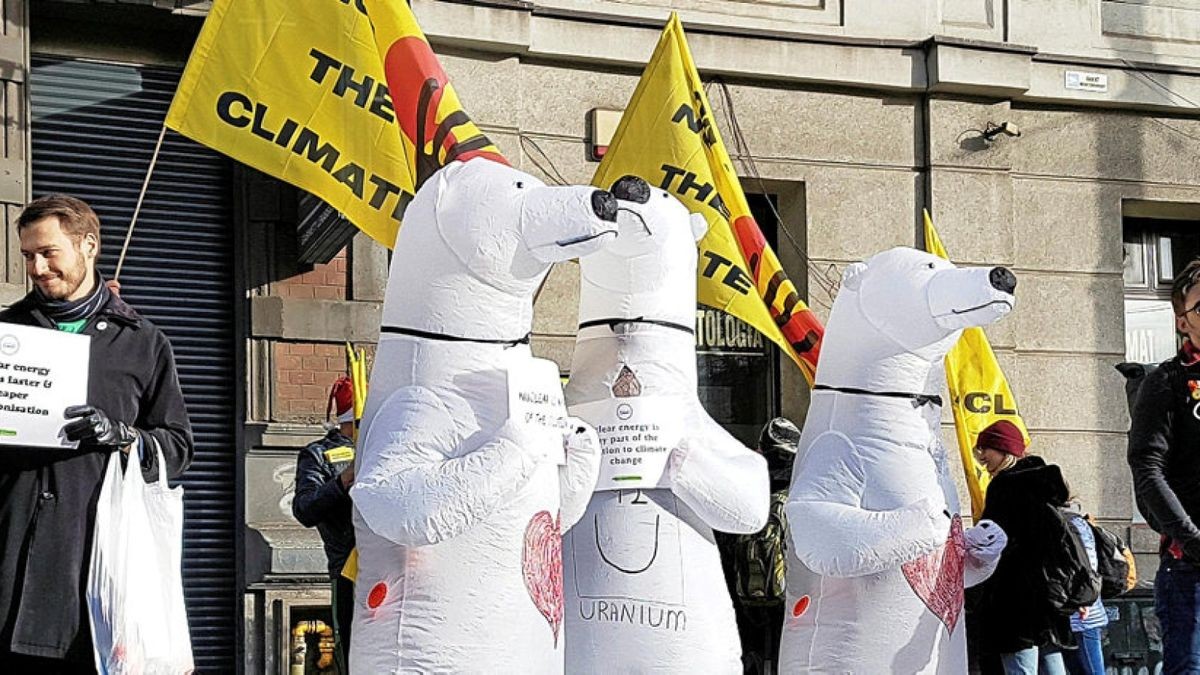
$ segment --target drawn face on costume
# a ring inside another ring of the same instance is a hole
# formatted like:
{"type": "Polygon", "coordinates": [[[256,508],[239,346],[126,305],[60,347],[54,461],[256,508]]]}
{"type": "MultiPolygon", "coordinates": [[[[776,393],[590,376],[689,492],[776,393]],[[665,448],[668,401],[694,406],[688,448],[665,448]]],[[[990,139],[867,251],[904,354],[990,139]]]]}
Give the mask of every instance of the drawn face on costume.
{"type": "Polygon", "coordinates": [[[71,301],[81,299],[91,292],[94,284],[94,265],[99,246],[95,235],[90,233],[79,237],[73,237],[64,231],[57,216],[48,216],[21,228],[19,232],[20,246],[28,277],[48,299],[71,301]]]}
{"type": "Polygon", "coordinates": [[[613,578],[622,580],[615,586],[622,589],[621,597],[638,601],[677,605],[684,604],[683,571],[678,567],[681,563],[679,507],[674,496],[667,490],[621,490],[597,492],[593,498],[608,502],[607,508],[595,508],[593,515],[586,516],[573,529],[571,559],[573,564],[577,548],[595,549],[595,554],[578,553],[586,559],[599,559],[601,563],[593,573],[575,575],[576,592],[582,599],[612,598],[613,578]]]}

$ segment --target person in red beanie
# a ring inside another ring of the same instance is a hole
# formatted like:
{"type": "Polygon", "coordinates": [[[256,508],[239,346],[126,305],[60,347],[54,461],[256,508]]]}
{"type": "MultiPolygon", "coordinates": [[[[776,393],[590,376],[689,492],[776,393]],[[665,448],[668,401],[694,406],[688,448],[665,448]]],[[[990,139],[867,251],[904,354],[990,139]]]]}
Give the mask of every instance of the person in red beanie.
{"type": "Polygon", "coordinates": [[[1076,648],[1069,616],[1096,601],[1097,595],[1084,596],[1087,590],[1074,585],[1073,569],[1089,564],[1084,546],[1071,543],[1079,539],[1062,510],[1069,502],[1070,490],[1059,467],[1027,452],[1026,440],[1018,427],[1003,419],[985,428],[977,438],[974,453],[992,477],[988,485],[982,518],[993,520],[1008,535],[1008,544],[992,577],[968,591],[971,619],[984,661],[998,659],[1005,675],[1038,674],[1067,675],[1062,651],[1076,648]]]}
{"type": "Polygon", "coordinates": [[[328,562],[331,582],[333,623],[335,638],[335,651],[341,672],[346,674],[354,600],[353,583],[341,576],[341,571],[356,542],[351,516],[352,506],[349,491],[354,482],[354,432],[355,418],[353,385],[349,377],[340,376],[331,389],[326,415],[336,412],[336,423],[323,438],[308,445],[299,452],[292,510],[294,517],[306,527],[316,527],[322,539],[328,562]]]}
{"type": "Polygon", "coordinates": [[[973,452],[977,460],[984,465],[991,477],[995,477],[999,472],[1012,467],[1026,452],[1026,443],[1023,435],[1016,425],[1006,420],[999,420],[988,426],[978,435],[973,452]]]}

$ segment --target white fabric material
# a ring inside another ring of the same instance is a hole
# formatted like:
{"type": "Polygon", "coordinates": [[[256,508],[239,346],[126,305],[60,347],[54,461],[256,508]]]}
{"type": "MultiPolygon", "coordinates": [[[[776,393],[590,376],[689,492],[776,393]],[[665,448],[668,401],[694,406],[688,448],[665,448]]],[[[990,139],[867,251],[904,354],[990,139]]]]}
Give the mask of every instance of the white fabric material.
{"type": "MultiPolygon", "coordinates": [[[[940,440],[940,411],[935,405],[915,405],[911,399],[815,390],[805,423],[786,510],[789,523],[788,595],[780,654],[780,673],[965,673],[967,665],[962,589],[990,576],[1006,541],[999,527],[986,521],[963,534],[955,486],[948,472],[946,450],[940,440]]],[[[956,269],[951,263],[914,249],[896,248],[848,267],[828,321],[816,376],[817,384],[879,392],[939,393],[944,381],[943,358],[964,327],[989,324],[1012,311],[1013,296],[991,286],[988,269],[956,269]]]]}
{"type": "Polygon", "coordinates": [[[123,472],[120,453],[110,456],[97,505],[92,552],[89,567],[87,597],[97,670],[102,675],[180,675],[193,671],[193,659],[183,591],[181,565],[183,514],[183,487],[169,487],[161,451],[155,446],[159,470],[159,481],[146,485],[135,452],[123,472]]]}
{"type": "MultiPolygon", "coordinates": [[[[564,540],[568,673],[741,673],[740,646],[734,614],[711,531],[754,532],[765,526],[769,499],[769,480],[764,459],[735,440],[707,415],[696,396],[697,379],[694,337],[688,332],[649,323],[622,323],[580,329],[566,393],[569,407],[614,398],[613,385],[627,368],[635,379],[641,396],[674,398],[686,434],[668,460],[669,489],[595,492],[581,521],[564,540]]],[[[697,239],[705,232],[677,199],[655,188],[647,205],[625,204],[617,217],[621,236],[603,251],[581,261],[580,321],[635,317],[692,327],[695,323],[697,239]]]]}
{"type": "MultiPolygon", "coordinates": [[[[576,421],[561,443],[532,435],[508,419],[507,370],[530,366],[529,346],[447,341],[382,333],[373,367],[352,491],[359,560],[351,661],[353,672],[374,675],[404,672],[505,673],[559,673],[563,670],[561,536],[582,512],[598,474],[599,447],[593,430],[576,421]],[[568,457],[562,467],[550,457],[562,456],[564,446],[568,457]]],[[[396,243],[383,312],[383,325],[483,340],[519,339],[531,330],[532,296],[553,262],[591,253],[613,237],[616,225],[597,218],[591,206],[592,187],[549,187],[516,169],[479,159],[447,166],[428,180],[411,202],[396,243]]]]}

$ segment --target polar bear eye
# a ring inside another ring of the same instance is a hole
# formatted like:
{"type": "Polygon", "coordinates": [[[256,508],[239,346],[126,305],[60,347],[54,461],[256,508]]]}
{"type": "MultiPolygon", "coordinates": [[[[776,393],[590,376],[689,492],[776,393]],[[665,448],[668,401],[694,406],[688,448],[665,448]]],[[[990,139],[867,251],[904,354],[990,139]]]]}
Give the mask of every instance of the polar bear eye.
{"type": "Polygon", "coordinates": [[[523,181],[516,181],[515,185],[517,189],[523,189],[524,185],[523,181]]]}

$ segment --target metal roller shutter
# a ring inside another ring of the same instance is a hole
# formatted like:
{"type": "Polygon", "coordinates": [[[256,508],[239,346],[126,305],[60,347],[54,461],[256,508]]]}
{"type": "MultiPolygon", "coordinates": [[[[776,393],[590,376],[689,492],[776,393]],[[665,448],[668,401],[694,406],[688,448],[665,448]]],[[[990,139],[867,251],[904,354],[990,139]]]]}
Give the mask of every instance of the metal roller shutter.
{"type": "MultiPolygon", "coordinates": [[[[235,401],[236,387],[231,192],[231,164],[226,158],[168,131],[139,218],[122,274],[122,296],[166,332],[173,346],[197,445],[195,460],[182,479],[185,491],[184,578],[197,670],[206,673],[235,671],[238,650],[235,462],[235,401]]],[[[35,57],[31,73],[33,193],[66,192],[88,201],[99,214],[103,225],[101,270],[111,277],[150,157],[180,74],[174,69],[35,57]]]]}

